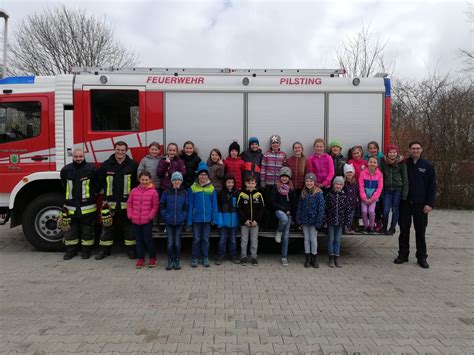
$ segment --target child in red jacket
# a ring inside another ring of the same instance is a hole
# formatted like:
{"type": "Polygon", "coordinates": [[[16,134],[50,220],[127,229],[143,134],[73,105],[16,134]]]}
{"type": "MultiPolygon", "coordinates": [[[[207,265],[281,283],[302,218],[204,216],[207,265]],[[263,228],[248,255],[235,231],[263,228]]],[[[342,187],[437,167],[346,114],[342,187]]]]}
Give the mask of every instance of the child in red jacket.
{"type": "Polygon", "coordinates": [[[132,222],[136,241],[137,251],[137,257],[136,268],[140,269],[144,266],[145,251],[144,253],[145,245],[149,253],[149,262],[148,266],[151,268],[156,266],[156,252],[154,242],[152,238],[153,219],[158,212],[159,202],[158,192],[153,184],[151,174],[145,170],[140,173],[139,177],[140,185],[133,189],[130,194],[127,203],[127,213],[128,217],[132,222]]]}
{"type": "Polygon", "coordinates": [[[229,149],[229,156],[224,160],[225,168],[225,172],[226,176],[233,176],[235,179],[235,187],[238,191],[242,189],[242,174],[244,167],[245,163],[239,155],[240,153],[240,145],[235,141],[230,144],[229,149]]]}

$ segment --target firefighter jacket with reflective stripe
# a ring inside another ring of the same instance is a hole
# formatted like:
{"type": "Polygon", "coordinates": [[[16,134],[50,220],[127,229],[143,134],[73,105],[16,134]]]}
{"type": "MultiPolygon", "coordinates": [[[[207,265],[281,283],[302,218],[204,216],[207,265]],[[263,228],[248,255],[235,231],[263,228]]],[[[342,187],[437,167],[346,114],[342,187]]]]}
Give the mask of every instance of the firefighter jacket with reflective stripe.
{"type": "Polygon", "coordinates": [[[120,209],[125,210],[127,207],[127,201],[131,191],[138,184],[137,179],[137,164],[127,155],[120,165],[115,158],[115,154],[112,154],[101,166],[99,170],[99,182],[104,195],[104,199],[112,209],[120,209]]]}
{"type": "Polygon", "coordinates": [[[96,195],[99,189],[97,170],[94,165],[84,161],[80,164],[74,162],[63,167],[60,173],[61,181],[65,195],[65,203],[70,215],[78,217],[95,212],[96,210],[96,195]]]}

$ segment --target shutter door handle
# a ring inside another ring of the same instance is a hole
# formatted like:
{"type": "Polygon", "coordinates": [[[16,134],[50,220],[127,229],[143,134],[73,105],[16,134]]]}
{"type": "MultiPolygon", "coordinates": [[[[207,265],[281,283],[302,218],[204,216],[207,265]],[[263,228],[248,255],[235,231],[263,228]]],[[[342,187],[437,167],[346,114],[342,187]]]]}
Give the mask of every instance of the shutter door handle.
{"type": "Polygon", "coordinates": [[[48,158],[49,157],[45,156],[38,155],[36,156],[31,157],[31,160],[36,161],[41,161],[48,160],[48,158]]]}

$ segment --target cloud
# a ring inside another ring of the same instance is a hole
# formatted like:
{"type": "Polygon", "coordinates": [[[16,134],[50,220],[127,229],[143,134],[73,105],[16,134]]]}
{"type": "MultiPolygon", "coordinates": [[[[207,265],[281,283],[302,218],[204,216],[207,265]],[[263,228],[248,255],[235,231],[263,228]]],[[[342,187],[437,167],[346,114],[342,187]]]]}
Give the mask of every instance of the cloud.
{"type": "MultiPolygon", "coordinates": [[[[460,61],[456,59],[458,48],[472,48],[472,35],[466,14],[467,3],[463,1],[438,2],[414,1],[246,1],[211,0],[207,1],[100,1],[93,2],[75,1],[73,6],[86,8],[91,14],[105,18],[114,28],[116,36],[122,43],[139,53],[141,66],[195,67],[302,68],[329,67],[334,69],[336,52],[346,37],[355,34],[364,26],[370,26],[372,33],[383,41],[388,40],[385,52],[387,60],[397,62],[393,76],[419,78],[436,69],[441,72],[458,72],[460,61]]],[[[10,13],[12,32],[21,19],[29,14],[60,3],[71,4],[67,1],[39,2],[4,0],[0,5],[10,13]]]]}

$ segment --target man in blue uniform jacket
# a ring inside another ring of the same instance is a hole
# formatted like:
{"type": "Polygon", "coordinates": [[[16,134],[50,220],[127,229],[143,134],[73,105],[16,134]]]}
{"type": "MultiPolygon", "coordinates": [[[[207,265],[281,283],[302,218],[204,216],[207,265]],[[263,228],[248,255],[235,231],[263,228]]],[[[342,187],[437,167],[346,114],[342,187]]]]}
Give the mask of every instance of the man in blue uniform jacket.
{"type": "Polygon", "coordinates": [[[425,233],[428,221],[428,214],[431,212],[434,205],[436,193],[436,179],[435,170],[431,162],[421,157],[423,149],[421,142],[415,141],[409,144],[410,155],[406,162],[409,185],[409,192],[406,200],[402,200],[400,204],[400,214],[399,221],[400,229],[398,257],[394,261],[395,264],[401,264],[408,261],[409,249],[410,230],[412,219],[414,224],[416,240],[416,256],[418,265],[423,268],[429,268],[427,261],[427,254],[425,237],[425,233]]]}

